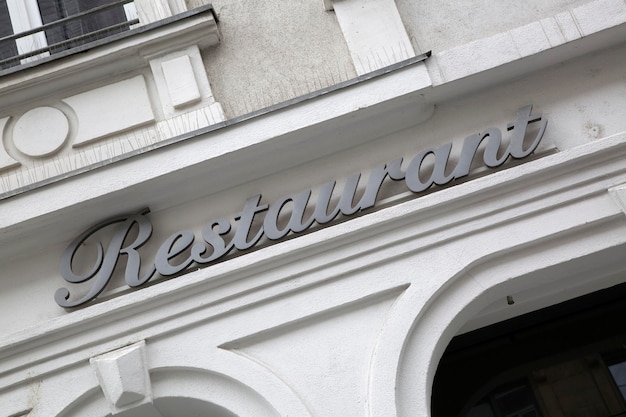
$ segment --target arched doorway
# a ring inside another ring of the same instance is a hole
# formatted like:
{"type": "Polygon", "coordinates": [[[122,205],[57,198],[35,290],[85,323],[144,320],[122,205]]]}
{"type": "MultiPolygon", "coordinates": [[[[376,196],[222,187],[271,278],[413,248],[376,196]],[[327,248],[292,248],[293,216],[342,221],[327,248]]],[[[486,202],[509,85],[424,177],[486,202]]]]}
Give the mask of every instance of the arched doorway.
{"type": "Polygon", "coordinates": [[[626,314],[626,283],[605,289],[457,336],[451,341],[442,357],[433,383],[432,404],[432,416],[487,417],[512,416],[536,417],[579,416],[609,417],[626,415],[626,390],[620,390],[626,382],[626,323],[622,319],[626,314]]]}
{"type": "MultiPolygon", "coordinates": [[[[381,342],[373,359],[370,415],[384,415],[385,410],[392,409],[398,417],[421,415],[432,417],[454,417],[456,414],[441,414],[433,403],[432,391],[441,360],[450,342],[459,335],[592,293],[613,287],[626,281],[623,260],[624,247],[622,243],[597,251],[589,242],[598,238],[588,231],[574,240],[570,234],[568,241],[545,241],[535,246],[526,246],[499,256],[493,256],[462,269],[448,279],[447,284],[431,297],[425,305],[417,305],[419,287],[410,287],[396,305],[386,328],[381,336],[381,342]],[[506,305],[509,294],[513,297],[514,305],[506,305]]],[[[469,403],[472,393],[462,400],[455,397],[455,392],[444,392],[443,401],[469,403]]],[[[470,377],[463,382],[479,387],[470,377]]],[[[516,383],[516,378],[502,382],[507,382],[516,383]]],[[[608,290],[607,294],[616,295],[615,291],[608,290]]],[[[476,402],[482,398],[477,394],[476,402]]]]}

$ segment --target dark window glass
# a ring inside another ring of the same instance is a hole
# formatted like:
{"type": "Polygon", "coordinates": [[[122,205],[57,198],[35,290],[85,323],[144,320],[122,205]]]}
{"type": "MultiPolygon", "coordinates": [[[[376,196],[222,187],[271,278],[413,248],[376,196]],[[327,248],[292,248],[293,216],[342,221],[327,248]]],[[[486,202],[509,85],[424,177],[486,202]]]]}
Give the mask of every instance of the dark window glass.
{"type": "Polygon", "coordinates": [[[508,417],[538,417],[539,415],[535,405],[535,398],[529,385],[524,384],[519,386],[499,391],[493,395],[493,402],[499,416],[508,417]]]}
{"type": "Polygon", "coordinates": [[[433,385],[432,402],[432,416],[437,417],[502,417],[569,416],[626,417],[626,322],[614,318],[626,316],[626,283],[605,289],[455,337],[449,345],[440,361],[433,385]]]}
{"type": "MultiPolygon", "coordinates": [[[[115,34],[128,29],[124,27],[111,29],[111,27],[127,21],[123,5],[84,16],[77,20],[72,21],[46,31],[46,37],[52,53],[58,52],[67,49],[115,34]],[[65,41],[75,39],[71,42],[65,42],[65,41]]],[[[38,0],[40,13],[44,24],[49,23],[103,6],[116,2],[113,0],[38,0]]]]}
{"type": "Polygon", "coordinates": [[[466,415],[466,417],[495,417],[494,411],[489,402],[483,402],[476,405],[471,408],[466,415]]]}
{"type": "MultiPolygon", "coordinates": [[[[0,3],[0,38],[12,35],[13,34],[13,30],[6,1],[2,0],[0,3]]],[[[0,41],[0,61],[17,55],[17,50],[16,43],[14,40],[0,41]]],[[[8,63],[0,64],[0,69],[6,68],[12,65],[16,65],[18,62],[10,62],[8,63]]]]}
{"type": "MultiPolygon", "coordinates": [[[[124,24],[127,20],[123,5],[119,5],[89,14],[54,27],[45,31],[46,40],[52,54],[94,41],[130,29],[124,24]]],[[[47,24],[101,7],[115,3],[115,0],[37,0],[38,6],[43,24],[47,24]]],[[[18,54],[17,45],[15,40],[0,41],[0,70],[20,64],[19,60],[15,58],[18,54]]],[[[0,39],[13,34],[13,28],[6,0],[0,0],[0,39]]]]}
{"type": "Polygon", "coordinates": [[[521,383],[498,388],[492,392],[477,404],[471,407],[464,417],[541,417],[536,402],[531,386],[524,382],[521,383]]]}
{"type": "Polygon", "coordinates": [[[608,367],[612,377],[620,392],[625,401],[626,399],[626,361],[609,365],[608,367]]]}

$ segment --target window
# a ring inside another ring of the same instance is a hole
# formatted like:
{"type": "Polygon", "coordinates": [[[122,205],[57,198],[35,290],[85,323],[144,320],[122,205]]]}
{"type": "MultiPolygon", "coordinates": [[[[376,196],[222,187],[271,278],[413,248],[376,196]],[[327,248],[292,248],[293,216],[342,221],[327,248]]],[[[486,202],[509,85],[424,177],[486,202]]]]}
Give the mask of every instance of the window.
{"type": "MultiPolygon", "coordinates": [[[[0,38],[4,38],[13,34],[13,31],[10,18],[9,12],[6,1],[0,1],[0,38]]],[[[15,41],[5,41],[0,43],[0,60],[4,61],[5,59],[10,58],[17,55],[17,49],[15,41]]]]}
{"type": "Polygon", "coordinates": [[[465,417],[541,417],[531,386],[525,382],[521,382],[517,384],[505,387],[501,387],[491,393],[468,411],[465,417]]]}
{"type": "Polygon", "coordinates": [[[615,387],[626,404],[626,351],[624,348],[616,351],[608,352],[603,355],[604,362],[608,368],[610,374],[615,387]]]}
{"type": "Polygon", "coordinates": [[[0,0],[0,68],[3,69],[79,46],[127,30],[134,24],[138,23],[132,0],[0,0]]]}

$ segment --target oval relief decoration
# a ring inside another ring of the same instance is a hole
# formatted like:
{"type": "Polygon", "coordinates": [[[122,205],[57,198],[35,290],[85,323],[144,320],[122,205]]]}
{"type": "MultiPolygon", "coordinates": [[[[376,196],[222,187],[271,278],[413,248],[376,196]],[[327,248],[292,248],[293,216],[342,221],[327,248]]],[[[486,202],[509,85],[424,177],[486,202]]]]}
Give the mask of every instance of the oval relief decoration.
{"type": "Polygon", "coordinates": [[[37,107],[26,112],[16,121],[13,131],[13,141],[16,148],[25,155],[32,157],[43,157],[57,152],[64,144],[69,136],[69,122],[65,114],[61,111],[52,107],[37,107]]]}

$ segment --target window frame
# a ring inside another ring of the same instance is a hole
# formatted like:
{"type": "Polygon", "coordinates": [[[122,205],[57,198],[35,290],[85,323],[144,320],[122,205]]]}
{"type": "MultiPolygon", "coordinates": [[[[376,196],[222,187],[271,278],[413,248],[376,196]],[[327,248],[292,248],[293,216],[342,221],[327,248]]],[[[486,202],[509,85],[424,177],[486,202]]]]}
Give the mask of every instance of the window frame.
{"type": "MultiPolygon", "coordinates": [[[[7,7],[12,28],[14,34],[22,33],[43,26],[43,20],[39,8],[38,0],[4,0],[7,7]]],[[[29,53],[48,46],[48,42],[44,31],[40,31],[14,40],[17,48],[17,56],[29,53]]],[[[134,1],[123,5],[127,21],[137,19],[137,13],[134,1]]],[[[37,55],[20,59],[18,65],[38,60],[38,59],[49,56],[51,52],[44,52],[37,55]]],[[[131,25],[130,30],[138,25],[131,25]]]]}
{"type": "MultiPolygon", "coordinates": [[[[9,16],[13,30],[13,34],[20,33],[43,25],[38,8],[37,0],[6,0],[9,16]]],[[[43,32],[38,32],[15,40],[18,56],[47,46],[47,41],[43,32]]],[[[28,62],[50,54],[45,53],[39,56],[26,58],[20,62],[28,62]]]]}

